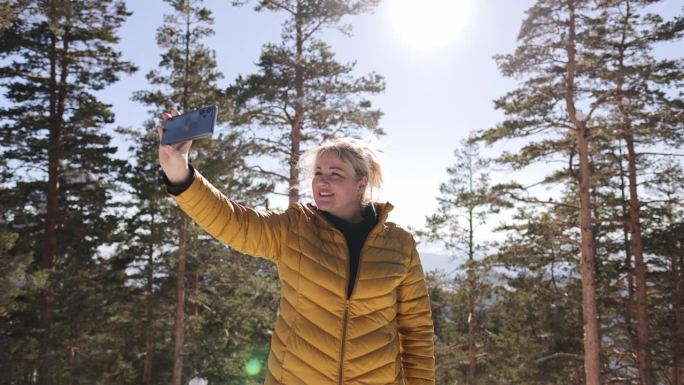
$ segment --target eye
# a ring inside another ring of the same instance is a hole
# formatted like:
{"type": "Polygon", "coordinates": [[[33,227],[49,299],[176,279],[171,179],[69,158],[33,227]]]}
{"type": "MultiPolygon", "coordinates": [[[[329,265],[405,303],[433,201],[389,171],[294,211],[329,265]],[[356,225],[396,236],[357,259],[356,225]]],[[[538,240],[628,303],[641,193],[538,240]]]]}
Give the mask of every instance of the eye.
{"type": "Polygon", "coordinates": [[[319,176],[323,174],[319,171],[316,171],[314,174],[314,176],[319,176]]]}

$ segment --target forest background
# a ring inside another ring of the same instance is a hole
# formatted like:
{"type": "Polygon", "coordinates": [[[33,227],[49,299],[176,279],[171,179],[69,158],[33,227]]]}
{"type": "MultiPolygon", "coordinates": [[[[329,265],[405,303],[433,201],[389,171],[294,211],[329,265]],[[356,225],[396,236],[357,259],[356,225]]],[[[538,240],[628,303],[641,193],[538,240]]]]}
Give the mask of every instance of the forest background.
{"type": "Polygon", "coordinates": [[[294,164],[302,151],[327,138],[351,135],[373,142],[381,152],[387,184],[375,197],[395,203],[393,220],[416,231],[433,303],[438,384],[682,384],[684,365],[684,230],[682,148],[684,130],[682,30],[684,9],[678,1],[596,0],[548,0],[505,2],[366,0],[156,1],[0,1],[0,176],[0,373],[0,384],[261,383],[279,292],[275,267],[261,260],[240,255],[220,245],[187,220],[164,194],[156,158],[156,127],[160,112],[172,107],[187,110],[214,103],[220,110],[218,134],[193,146],[193,164],[232,199],[261,208],[284,208],[288,202],[308,199],[294,164]]]}

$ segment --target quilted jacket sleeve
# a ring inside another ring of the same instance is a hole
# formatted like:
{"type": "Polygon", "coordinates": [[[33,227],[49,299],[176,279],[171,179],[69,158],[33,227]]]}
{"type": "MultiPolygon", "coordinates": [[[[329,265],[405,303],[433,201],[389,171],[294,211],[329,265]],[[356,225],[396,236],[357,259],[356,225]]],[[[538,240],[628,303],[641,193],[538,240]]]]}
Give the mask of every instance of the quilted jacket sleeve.
{"type": "Polygon", "coordinates": [[[277,260],[281,243],[283,240],[288,221],[287,212],[281,213],[266,211],[259,211],[243,206],[231,201],[204,178],[197,170],[191,185],[179,195],[167,194],[179,204],[180,208],[213,237],[239,251],[246,254],[264,257],[273,260],[277,260]]]}
{"type": "Polygon", "coordinates": [[[401,348],[401,358],[404,381],[405,385],[420,385],[435,384],[435,368],[433,335],[434,331],[429,296],[419,256],[414,243],[412,249],[408,274],[400,284],[398,288],[398,323],[401,348]]]}

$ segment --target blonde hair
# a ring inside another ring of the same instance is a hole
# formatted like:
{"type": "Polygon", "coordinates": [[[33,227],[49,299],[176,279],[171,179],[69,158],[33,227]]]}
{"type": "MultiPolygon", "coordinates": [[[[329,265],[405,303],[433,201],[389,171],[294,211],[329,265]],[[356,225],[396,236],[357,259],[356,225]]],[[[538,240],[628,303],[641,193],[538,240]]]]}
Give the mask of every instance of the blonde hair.
{"type": "MultiPolygon", "coordinates": [[[[383,182],[382,170],[376,153],[371,149],[369,145],[357,139],[349,137],[344,137],[331,140],[305,152],[301,157],[299,164],[301,179],[303,185],[310,181],[314,173],[315,162],[322,156],[330,154],[335,155],[353,168],[356,180],[366,176],[368,181],[363,196],[362,203],[369,203],[372,199],[373,189],[381,189],[383,182]]],[[[310,189],[310,183],[306,186],[310,189]]]]}

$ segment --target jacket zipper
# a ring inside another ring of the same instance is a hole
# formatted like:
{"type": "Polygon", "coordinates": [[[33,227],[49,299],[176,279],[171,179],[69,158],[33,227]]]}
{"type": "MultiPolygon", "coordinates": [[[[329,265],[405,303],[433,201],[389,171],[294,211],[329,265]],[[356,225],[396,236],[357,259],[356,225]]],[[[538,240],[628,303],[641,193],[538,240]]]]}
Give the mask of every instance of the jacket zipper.
{"type": "Polygon", "coordinates": [[[343,329],[340,360],[339,371],[339,385],[343,385],[343,368],[345,349],[345,345],[347,330],[348,315],[349,305],[349,298],[345,302],[345,306],[343,322],[343,329]]]}
{"type": "MultiPolygon", "coordinates": [[[[344,355],[345,351],[347,330],[349,306],[352,297],[358,282],[359,275],[359,270],[361,266],[363,252],[367,245],[369,238],[375,233],[380,231],[381,225],[379,220],[375,227],[371,229],[363,244],[359,253],[359,261],[352,290],[349,296],[345,301],[345,306],[343,320],[343,326],[341,344],[340,360],[338,381],[339,385],[343,385],[344,355]]],[[[324,218],[321,215],[320,217],[332,230],[340,235],[344,240],[344,235],[324,218]]],[[[349,271],[350,264],[349,263],[350,253],[345,240],[344,244],[347,256],[347,271],[349,271]]]]}
{"type": "MultiPolygon", "coordinates": [[[[343,319],[343,325],[341,345],[341,350],[339,370],[339,385],[343,385],[344,356],[346,344],[346,340],[349,308],[351,298],[352,298],[360,276],[359,271],[361,269],[363,252],[367,245],[369,239],[372,234],[376,232],[374,227],[369,233],[359,253],[359,261],[352,289],[349,296],[345,301],[345,307],[343,319]]],[[[349,262],[349,251],[347,247],[347,253],[348,257],[347,259],[349,262]]],[[[335,227],[334,230],[344,236],[335,227]]],[[[348,262],[347,270],[349,270],[349,264],[348,262]]]]}

